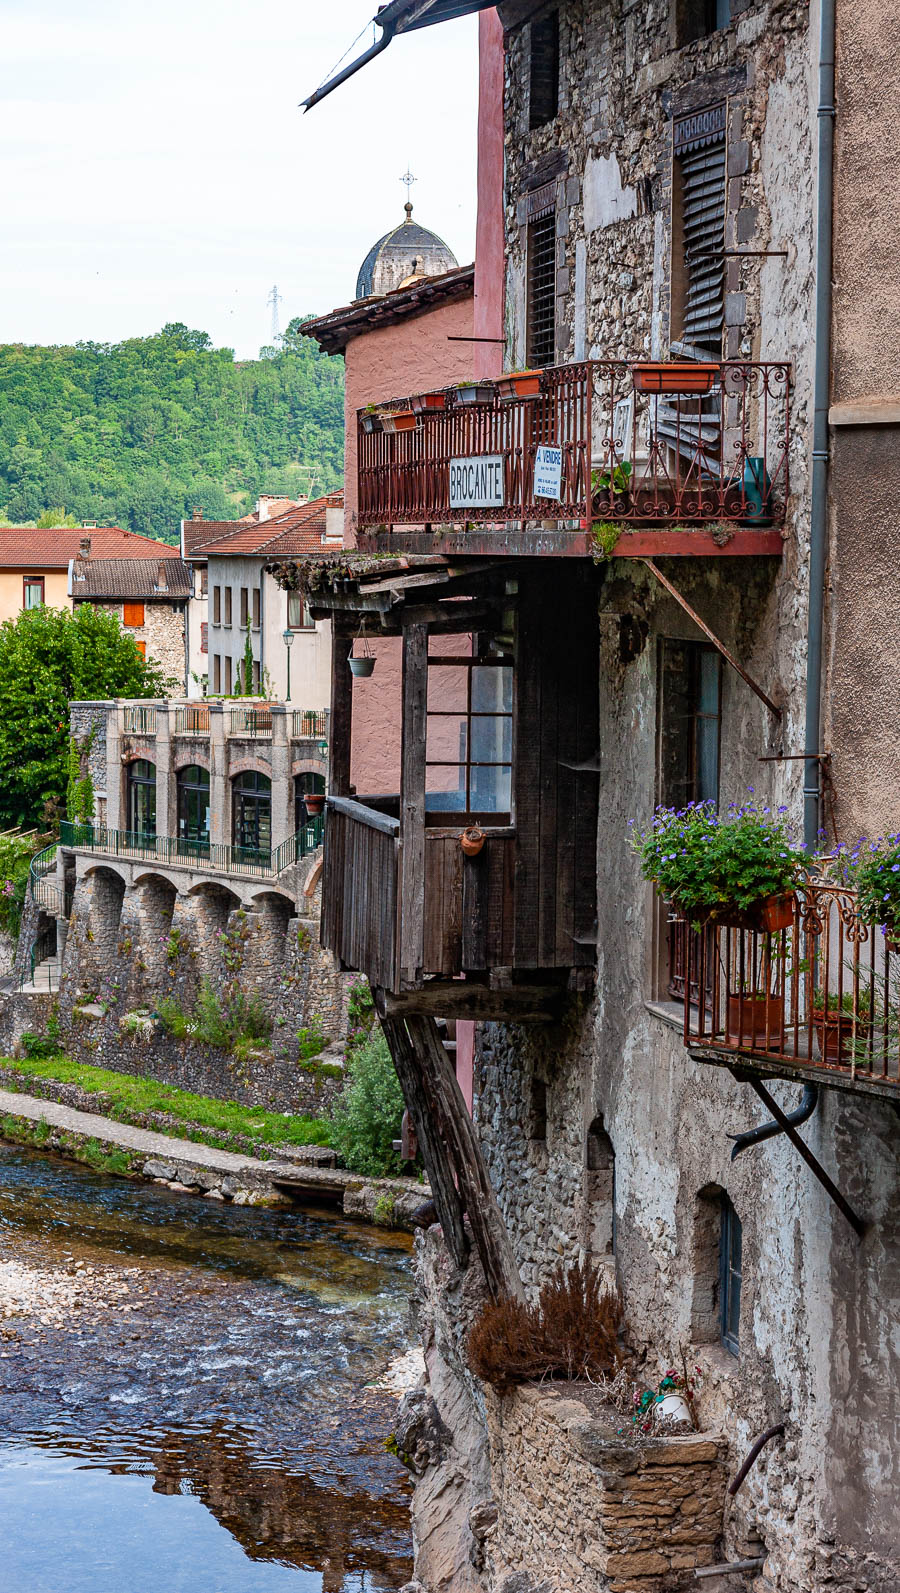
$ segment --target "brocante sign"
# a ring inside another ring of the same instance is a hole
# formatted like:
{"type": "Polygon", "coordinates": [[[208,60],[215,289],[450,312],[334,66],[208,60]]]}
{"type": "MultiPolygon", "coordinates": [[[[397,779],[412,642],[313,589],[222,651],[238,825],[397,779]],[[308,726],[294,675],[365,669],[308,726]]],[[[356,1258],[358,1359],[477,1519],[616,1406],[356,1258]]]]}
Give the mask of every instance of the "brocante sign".
{"type": "Polygon", "coordinates": [[[505,501],[504,465],[503,456],[498,454],[450,459],[449,499],[451,508],[503,508],[505,501]]]}

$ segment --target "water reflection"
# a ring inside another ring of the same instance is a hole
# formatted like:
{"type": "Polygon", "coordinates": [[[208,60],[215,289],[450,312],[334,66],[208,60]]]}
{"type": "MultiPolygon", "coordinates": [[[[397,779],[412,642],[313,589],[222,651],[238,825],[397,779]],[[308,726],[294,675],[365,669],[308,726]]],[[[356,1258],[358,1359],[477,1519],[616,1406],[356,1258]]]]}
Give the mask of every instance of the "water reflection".
{"type": "Polygon", "coordinates": [[[130,1312],[99,1313],[67,1334],[20,1322],[0,1361],[0,1518],[22,1524],[1,1582],[5,1593],[139,1593],[162,1586],[199,1593],[265,1593],[280,1588],[328,1593],[397,1589],[411,1576],[407,1477],[382,1447],[395,1406],[364,1386],[404,1345],[410,1250],[405,1239],[305,1212],[275,1213],[217,1205],[104,1178],[34,1153],[0,1149],[0,1255],[38,1267],[72,1263],[129,1268],[130,1312]]]}

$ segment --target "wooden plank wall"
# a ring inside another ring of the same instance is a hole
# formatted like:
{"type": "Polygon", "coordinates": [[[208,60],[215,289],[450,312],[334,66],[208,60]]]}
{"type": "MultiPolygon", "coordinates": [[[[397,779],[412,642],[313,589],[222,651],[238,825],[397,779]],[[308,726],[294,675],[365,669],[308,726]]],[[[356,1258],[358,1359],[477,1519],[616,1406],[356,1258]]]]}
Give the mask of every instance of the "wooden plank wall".
{"type": "Polygon", "coordinates": [[[425,894],[425,973],[452,977],[464,970],[474,973],[511,965],[513,952],[515,838],[512,833],[488,837],[481,853],[473,859],[463,856],[458,834],[431,834],[426,829],[425,894]]]}
{"type": "Polygon", "coordinates": [[[599,663],[597,637],[597,578],[592,563],[548,561],[540,570],[520,573],[516,684],[517,694],[515,769],[516,798],[515,915],[513,966],[524,969],[591,965],[595,958],[594,947],[575,944],[575,938],[592,935],[596,917],[596,872],[598,775],[563,767],[590,759],[598,752],[599,663]]]}
{"type": "Polygon", "coordinates": [[[349,803],[336,807],[329,804],[326,816],[321,943],[346,965],[366,975],[372,983],[390,990],[397,989],[397,923],[398,845],[393,822],[373,813],[379,821],[378,827],[344,810],[354,805],[349,803]]]}

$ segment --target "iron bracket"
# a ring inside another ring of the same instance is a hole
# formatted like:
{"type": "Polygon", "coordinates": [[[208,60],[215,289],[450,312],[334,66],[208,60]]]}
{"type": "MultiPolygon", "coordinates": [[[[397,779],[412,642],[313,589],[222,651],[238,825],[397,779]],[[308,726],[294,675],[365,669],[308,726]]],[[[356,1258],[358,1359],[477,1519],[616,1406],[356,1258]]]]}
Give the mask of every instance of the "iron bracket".
{"type": "Polygon", "coordinates": [[[645,557],[642,561],[665,588],[674,598],[720,653],[729,665],[733,668],[776,718],[782,718],[782,711],[753,679],[700,617],[686,599],[661,571],[652,558],[645,557]]]}
{"type": "Polygon", "coordinates": [[[789,1117],[776,1102],[759,1077],[742,1068],[732,1067],[731,1071],[736,1080],[749,1083],[792,1144],[854,1230],[860,1240],[864,1237],[870,1225],[859,1217],[812,1152],[797,1132],[789,1117]]]}

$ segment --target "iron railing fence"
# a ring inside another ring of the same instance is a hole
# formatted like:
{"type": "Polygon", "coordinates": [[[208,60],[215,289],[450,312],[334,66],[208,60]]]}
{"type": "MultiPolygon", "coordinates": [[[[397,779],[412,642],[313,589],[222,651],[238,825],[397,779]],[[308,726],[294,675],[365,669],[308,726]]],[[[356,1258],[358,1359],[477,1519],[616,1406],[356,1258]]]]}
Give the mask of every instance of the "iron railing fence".
{"type": "Polygon", "coordinates": [[[48,876],[56,871],[57,859],[57,843],[51,843],[32,858],[29,868],[28,888],[33,900],[47,911],[55,916],[60,916],[62,909],[62,899],[57,885],[48,876]]]}
{"type": "Polygon", "coordinates": [[[176,707],[174,719],[174,734],[179,735],[193,735],[208,736],[210,732],[210,716],[208,706],[203,705],[176,707]]]}
{"type": "Polygon", "coordinates": [[[293,739],[327,739],[329,713],[324,710],[292,710],[291,734],[293,739]]]}
{"type": "Polygon", "coordinates": [[[75,850],[100,852],[111,856],[142,860],[153,860],[175,867],[196,867],[218,873],[255,877],[273,877],[321,845],[324,819],[320,816],[311,820],[296,834],[274,849],[265,851],[163,836],[150,836],[88,824],[75,824],[65,820],[61,826],[60,843],[75,850]]]}
{"type": "Polygon", "coordinates": [[[815,880],[796,893],[789,926],[775,932],[718,922],[701,935],[687,934],[684,939],[684,1037],[688,1046],[778,1063],[788,1077],[795,1071],[900,1097],[900,947],[878,926],[860,918],[855,892],[839,884],[815,880]]]}
{"type": "Polygon", "coordinates": [[[125,734],[133,734],[155,736],[157,728],[157,709],[155,705],[130,704],[124,707],[123,714],[123,726],[125,734]]]}
{"type": "Polygon", "coordinates": [[[547,521],[653,526],[722,524],[724,537],[729,529],[770,527],[784,523],[789,492],[789,465],[791,366],[784,362],[722,361],[708,367],[709,391],[647,391],[647,366],[635,361],[604,359],[543,370],[539,396],[503,399],[495,392],[481,403],[464,403],[448,388],[442,409],[422,411],[410,431],[370,430],[371,417],[361,410],[358,417],[358,483],[360,527],[378,527],[547,521]],[[450,507],[450,461],[499,454],[503,463],[503,508],[450,507]],[[534,496],[537,448],[552,444],[561,450],[559,498],[534,496]]]}
{"type": "Polygon", "coordinates": [[[271,708],[267,706],[241,706],[231,708],[229,712],[229,724],[228,731],[231,736],[262,738],[272,737],[272,717],[271,708]]]}

